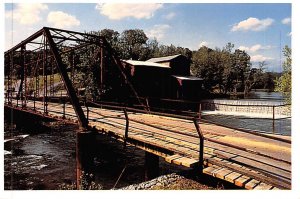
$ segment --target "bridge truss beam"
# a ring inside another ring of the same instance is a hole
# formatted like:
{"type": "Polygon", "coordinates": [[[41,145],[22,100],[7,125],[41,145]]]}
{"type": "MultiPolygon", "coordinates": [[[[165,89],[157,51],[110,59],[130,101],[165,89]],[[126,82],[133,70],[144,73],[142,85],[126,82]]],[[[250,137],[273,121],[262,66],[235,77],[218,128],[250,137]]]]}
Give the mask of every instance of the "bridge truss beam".
{"type": "Polygon", "coordinates": [[[42,96],[44,107],[44,114],[48,114],[47,107],[49,99],[54,96],[54,73],[58,73],[72,105],[77,115],[79,125],[84,128],[88,128],[88,120],[81,107],[79,97],[76,91],[74,72],[75,64],[74,60],[76,55],[86,53],[88,48],[98,49],[99,53],[95,55],[92,59],[98,59],[100,63],[100,83],[99,88],[102,90],[104,65],[105,61],[103,57],[108,58],[104,54],[109,55],[111,60],[115,63],[125,83],[136,97],[137,100],[143,105],[137,93],[127,77],[124,69],[115,51],[110,46],[104,37],[90,34],[47,27],[43,28],[12,48],[5,52],[6,101],[9,103],[14,98],[20,99],[22,103],[22,107],[26,108],[27,99],[39,100],[42,96]],[[68,56],[72,57],[72,61],[68,61],[68,56]],[[18,92],[14,91],[18,88],[18,92]],[[71,70],[71,75],[69,74],[71,70]]]}

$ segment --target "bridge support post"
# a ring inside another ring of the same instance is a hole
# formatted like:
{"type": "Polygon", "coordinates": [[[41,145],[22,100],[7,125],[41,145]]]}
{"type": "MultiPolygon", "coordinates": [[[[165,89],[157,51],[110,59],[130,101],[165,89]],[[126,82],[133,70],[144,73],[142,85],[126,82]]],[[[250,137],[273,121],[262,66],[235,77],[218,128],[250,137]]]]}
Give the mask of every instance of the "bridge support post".
{"type": "Polygon", "coordinates": [[[146,151],[145,154],[145,181],[147,181],[159,176],[159,158],[158,156],[153,154],[146,151]]]}
{"type": "Polygon", "coordinates": [[[95,136],[96,134],[92,131],[80,131],[76,133],[76,181],[77,189],[83,189],[81,182],[83,172],[84,174],[88,173],[92,173],[93,165],[93,161],[95,150],[94,151],[95,145],[95,140],[96,140],[95,136]]]}

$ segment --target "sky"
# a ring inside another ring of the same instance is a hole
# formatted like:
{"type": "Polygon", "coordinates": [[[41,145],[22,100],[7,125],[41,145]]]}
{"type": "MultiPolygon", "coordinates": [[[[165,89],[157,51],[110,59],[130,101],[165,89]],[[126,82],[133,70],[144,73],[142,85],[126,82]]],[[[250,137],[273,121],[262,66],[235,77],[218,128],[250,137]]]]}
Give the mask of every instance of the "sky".
{"type": "Polygon", "coordinates": [[[229,42],[233,43],[236,49],[244,50],[251,56],[251,60],[253,67],[257,66],[259,62],[265,61],[267,64],[266,69],[269,71],[280,72],[283,58],[281,49],[286,45],[291,46],[291,3],[216,3],[212,4],[206,3],[128,3],[124,4],[116,3],[40,3],[31,4],[5,3],[5,51],[15,45],[43,27],[47,26],[78,31],[95,31],[107,28],[115,30],[120,33],[128,29],[143,29],[149,39],[156,38],[160,44],[180,46],[188,48],[191,50],[197,50],[202,46],[206,46],[212,48],[222,48],[229,42]]]}

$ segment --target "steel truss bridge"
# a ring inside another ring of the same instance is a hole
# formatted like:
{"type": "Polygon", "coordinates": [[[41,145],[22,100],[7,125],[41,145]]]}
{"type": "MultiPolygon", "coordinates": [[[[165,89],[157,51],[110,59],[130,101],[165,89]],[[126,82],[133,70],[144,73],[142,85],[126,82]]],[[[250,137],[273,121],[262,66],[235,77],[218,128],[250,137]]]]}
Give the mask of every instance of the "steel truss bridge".
{"type": "Polygon", "coordinates": [[[140,97],[131,83],[121,62],[116,53],[104,37],[91,34],[45,27],[40,30],[9,50],[5,52],[5,109],[17,113],[27,113],[44,118],[49,118],[78,124],[84,132],[92,130],[112,137],[122,142],[126,145],[132,145],[147,152],[149,165],[155,170],[158,166],[158,156],[170,163],[192,168],[198,171],[235,184],[246,189],[261,189],[265,190],[282,189],[291,189],[291,140],[285,137],[258,133],[241,129],[235,129],[211,123],[201,119],[201,107],[199,112],[182,115],[154,111],[147,101],[140,97]],[[81,63],[98,65],[100,79],[99,88],[103,87],[104,75],[104,70],[117,70],[117,76],[122,79],[121,84],[126,86],[135,100],[135,107],[123,103],[96,101],[79,95],[78,77],[76,73],[76,67],[78,55],[81,63]],[[58,84],[61,84],[60,92],[57,91],[58,84]]]}

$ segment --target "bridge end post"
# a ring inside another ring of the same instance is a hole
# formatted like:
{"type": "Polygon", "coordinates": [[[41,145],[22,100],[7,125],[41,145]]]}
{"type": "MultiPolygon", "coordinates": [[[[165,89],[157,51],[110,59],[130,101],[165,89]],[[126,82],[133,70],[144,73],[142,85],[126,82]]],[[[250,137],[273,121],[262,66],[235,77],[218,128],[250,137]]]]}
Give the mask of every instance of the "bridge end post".
{"type": "Polygon", "coordinates": [[[83,174],[91,174],[93,170],[93,160],[95,153],[95,149],[96,143],[95,145],[96,136],[95,138],[96,135],[94,131],[80,131],[76,132],[76,186],[78,190],[84,189],[84,187],[82,187],[82,180],[83,174]]]}

